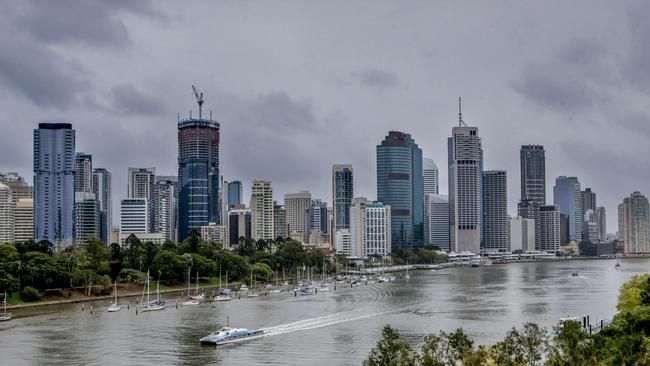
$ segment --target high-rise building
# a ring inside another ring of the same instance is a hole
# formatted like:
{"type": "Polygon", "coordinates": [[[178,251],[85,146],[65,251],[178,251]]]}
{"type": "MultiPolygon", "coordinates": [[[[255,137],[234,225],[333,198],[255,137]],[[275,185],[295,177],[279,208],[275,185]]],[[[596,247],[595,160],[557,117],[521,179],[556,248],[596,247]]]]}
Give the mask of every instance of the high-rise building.
{"type": "Polygon", "coordinates": [[[256,180],[252,182],[251,193],[250,207],[251,213],[251,234],[253,240],[257,240],[262,239],[266,240],[271,239],[275,239],[274,232],[274,216],[273,193],[271,182],[272,181],[256,180]]]}
{"type": "Polygon", "coordinates": [[[280,237],[284,239],[289,238],[289,230],[287,225],[286,216],[286,210],[283,205],[278,205],[276,201],[274,201],[274,233],[276,238],[280,237]]]}
{"type": "Polygon", "coordinates": [[[422,170],[422,152],[410,134],[397,131],[390,131],[384,140],[376,147],[377,169],[377,200],[385,205],[390,206],[392,210],[391,215],[391,237],[393,249],[419,247],[424,243],[424,200],[422,170]]]}
{"type": "Polygon", "coordinates": [[[101,217],[100,204],[93,193],[81,192],[75,192],[74,219],[74,239],[76,244],[86,244],[90,238],[95,238],[100,239],[101,235],[101,217]]]}
{"type": "Polygon", "coordinates": [[[332,168],[332,197],[333,219],[334,223],[331,231],[334,233],[338,230],[343,229],[349,229],[350,221],[350,209],[354,191],[353,169],[351,165],[336,164],[332,168]]]}
{"type": "Polygon", "coordinates": [[[241,208],[231,208],[229,211],[228,225],[229,229],[228,232],[229,242],[231,246],[237,244],[240,238],[248,239],[252,239],[251,228],[251,210],[243,208],[243,205],[237,205],[233,206],[241,208]]]}
{"type": "Polygon", "coordinates": [[[227,201],[228,206],[238,205],[243,203],[243,186],[241,181],[232,181],[228,182],[227,189],[227,201]]]}
{"type": "Polygon", "coordinates": [[[20,176],[15,172],[9,172],[7,173],[0,173],[0,182],[8,186],[12,191],[12,199],[15,204],[21,199],[33,199],[33,187],[28,185],[24,178],[20,176]]]}
{"type": "Polygon", "coordinates": [[[457,252],[468,251],[474,253],[479,253],[482,233],[482,211],[481,207],[482,195],[482,185],[483,153],[477,127],[469,127],[463,122],[459,107],[459,125],[452,128],[452,136],[448,140],[449,192],[450,218],[450,239],[452,250],[457,252]]]}
{"type": "Polygon", "coordinates": [[[6,185],[0,182],[0,244],[14,242],[14,224],[15,220],[14,216],[15,212],[15,206],[12,200],[12,190],[6,185]]]}
{"type": "Polygon", "coordinates": [[[92,159],[92,155],[81,152],[76,152],[75,157],[75,192],[93,193],[93,176],[92,159]]]}
{"type": "Polygon", "coordinates": [[[619,206],[619,230],[622,234],[625,254],[646,254],[650,253],[650,206],[647,198],[639,192],[635,190],[630,196],[625,198],[619,206]]]}
{"type": "Polygon", "coordinates": [[[507,180],[506,171],[502,170],[490,170],[483,173],[482,193],[483,193],[483,241],[482,250],[491,251],[507,250],[509,246],[508,237],[507,186],[507,180]]]}
{"type": "Polygon", "coordinates": [[[70,123],[40,123],[39,128],[34,130],[34,238],[36,242],[46,240],[53,244],[58,249],[67,247],[73,243],[74,180],[75,174],[75,132],[70,123]]]}
{"type": "Polygon", "coordinates": [[[444,195],[428,194],[425,197],[425,238],[427,243],[442,250],[449,251],[450,247],[449,222],[449,207],[448,196],[444,195]]]}
{"type": "Polygon", "coordinates": [[[101,227],[101,233],[100,238],[104,243],[108,244],[112,243],[111,233],[112,225],[112,174],[104,168],[95,168],[93,172],[92,181],[92,190],[100,205],[101,227]]]}
{"type": "Polygon", "coordinates": [[[290,232],[301,233],[303,238],[303,243],[308,243],[310,231],[309,229],[308,210],[311,206],[311,193],[307,191],[303,191],[296,193],[289,193],[284,195],[284,206],[286,210],[286,219],[289,231],[290,232]]]}
{"type": "Polygon", "coordinates": [[[371,202],[365,198],[361,197],[359,198],[354,198],[350,213],[350,256],[362,258],[372,255],[386,256],[390,253],[391,233],[391,208],[380,202],[371,202]]]}
{"type": "Polygon", "coordinates": [[[583,219],[582,240],[587,241],[594,243],[599,241],[598,228],[598,222],[595,210],[587,209],[583,215],[583,219]]]}
{"type": "Polygon", "coordinates": [[[588,210],[596,211],[597,205],[596,197],[596,193],[591,190],[591,188],[587,188],[583,191],[581,191],[581,204],[582,212],[584,213],[588,210]]]}
{"type": "Polygon", "coordinates": [[[34,222],[33,218],[34,213],[33,206],[33,199],[29,198],[22,198],[15,204],[14,219],[14,241],[19,242],[23,242],[33,240],[34,236],[33,234],[34,222]]]}
{"type": "Polygon", "coordinates": [[[120,216],[121,220],[120,227],[120,238],[127,234],[143,234],[150,233],[149,228],[149,204],[147,199],[143,198],[130,198],[121,200],[121,212],[120,216]]]}
{"type": "Polygon", "coordinates": [[[535,249],[542,251],[551,252],[555,252],[559,251],[560,245],[560,212],[558,206],[541,206],[539,209],[539,213],[540,233],[541,237],[539,243],[541,244],[535,249]]]}
{"type": "Polygon", "coordinates": [[[221,216],[220,181],[219,145],[220,141],[220,123],[211,119],[203,119],[200,114],[199,119],[188,118],[178,122],[178,157],[179,171],[178,176],[180,187],[178,206],[178,236],[180,241],[185,240],[191,230],[197,230],[211,222],[222,224],[221,216]]]}
{"type": "Polygon", "coordinates": [[[582,240],[582,224],[583,220],[582,199],[580,183],[576,177],[557,176],[553,191],[554,195],[554,204],[559,206],[560,213],[566,215],[568,219],[569,229],[569,240],[572,240],[578,243],[582,240]]]}
{"type": "Polygon", "coordinates": [[[317,233],[328,242],[329,242],[328,232],[329,233],[328,223],[327,208],[327,204],[320,199],[313,199],[311,205],[311,206],[307,211],[308,215],[308,219],[309,231],[310,235],[315,232],[317,233]]]}
{"type": "Polygon", "coordinates": [[[546,201],[545,165],[545,151],[543,146],[539,145],[522,145],[520,152],[521,182],[521,200],[531,200],[536,202],[541,206],[545,205],[546,201]]]}
{"type": "Polygon", "coordinates": [[[521,252],[533,251],[536,249],[535,230],[535,220],[518,217],[516,218],[510,218],[508,223],[509,229],[509,235],[510,243],[509,247],[510,251],[523,251],[521,252]]]}
{"type": "Polygon", "coordinates": [[[520,168],[521,198],[518,204],[518,214],[521,218],[534,220],[535,226],[535,247],[539,248],[541,239],[539,221],[539,207],[546,205],[546,190],[545,167],[545,151],[543,145],[522,145],[520,152],[520,168]]]}
{"type": "Polygon", "coordinates": [[[427,158],[423,158],[423,183],[424,195],[431,194],[439,195],[439,173],[438,168],[433,159],[427,158]]]}
{"type": "Polygon", "coordinates": [[[157,232],[162,234],[164,240],[176,241],[176,209],[175,190],[176,186],[173,181],[157,179],[154,188],[151,202],[153,206],[154,224],[154,228],[153,232],[157,232]]]}
{"type": "Polygon", "coordinates": [[[598,237],[601,242],[603,242],[607,241],[607,228],[606,221],[607,223],[606,212],[606,208],[603,206],[599,206],[596,210],[596,219],[598,223],[598,237]]]}
{"type": "Polygon", "coordinates": [[[156,170],[154,167],[144,168],[140,168],[128,167],[128,189],[127,198],[142,198],[146,199],[149,205],[148,210],[149,223],[148,232],[154,232],[155,222],[154,192],[154,187],[156,180],[156,170]]]}

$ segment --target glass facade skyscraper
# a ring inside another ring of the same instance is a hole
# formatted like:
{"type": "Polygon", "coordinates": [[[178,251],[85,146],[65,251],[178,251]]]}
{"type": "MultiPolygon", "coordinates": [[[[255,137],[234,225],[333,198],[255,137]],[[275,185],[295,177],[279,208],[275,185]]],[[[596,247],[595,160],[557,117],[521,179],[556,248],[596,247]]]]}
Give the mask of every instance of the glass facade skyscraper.
{"type": "Polygon", "coordinates": [[[220,125],[217,121],[205,119],[190,119],[178,121],[178,131],[179,197],[178,221],[179,225],[178,230],[179,241],[185,240],[192,229],[199,230],[210,222],[221,224],[221,208],[219,196],[220,177],[219,172],[219,157],[220,125]]]}
{"type": "Polygon", "coordinates": [[[104,168],[94,168],[92,183],[93,187],[93,192],[99,202],[101,219],[101,238],[104,243],[111,244],[112,216],[112,174],[104,168]]]}
{"type": "Polygon", "coordinates": [[[545,170],[545,151],[543,146],[539,145],[522,145],[520,152],[521,188],[521,200],[532,200],[536,202],[541,206],[545,205],[546,201],[545,170]]]}
{"type": "Polygon", "coordinates": [[[576,177],[558,176],[553,189],[554,197],[554,204],[558,206],[561,214],[566,215],[568,222],[569,236],[568,240],[572,240],[578,243],[582,240],[582,227],[583,219],[581,187],[580,183],[576,177]]]}
{"type": "Polygon", "coordinates": [[[34,129],[34,238],[36,242],[46,240],[54,244],[56,248],[63,248],[73,244],[73,225],[75,166],[75,132],[70,123],[40,123],[38,129],[34,129]]]}
{"type": "Polygon", "coordinates": [[[417,247],[423,245],[424,219],[424,201],[422,167],[422,152],[410,134],[397,131],[390,131],[383,141],[376,147],[377,169],[377,200],[391,207],[391,236],[393,249],[400,248],[417,247]]]}
{"type": "Polygon", "coordinates": [[[227,187],[227,204],[230,208],[230,206],[239,205],[243,203],[243,187],[241,181],[231,181],[233,182],[228,182],[227,187]]]}

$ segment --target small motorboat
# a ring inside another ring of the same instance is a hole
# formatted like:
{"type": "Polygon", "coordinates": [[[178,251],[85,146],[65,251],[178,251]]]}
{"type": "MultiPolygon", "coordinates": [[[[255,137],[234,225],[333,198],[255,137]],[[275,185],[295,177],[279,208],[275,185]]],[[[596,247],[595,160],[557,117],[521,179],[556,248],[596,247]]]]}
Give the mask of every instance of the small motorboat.
{"type": "Polygon", "coordinates": [[[201,345],[210,345],[217,346],[240,341],[263,337],[265,334],[264,330],[253,330],[245,328],[236,328],[224,327],[219,330],[211,334],[200,339],[201,345]]]}
{"type": "Polygon", "coordinates": [[[579,277],[579,273],[577,272],[572,272],[571,275],[573,277],[579,277]]]}
{"type": "Polygon", "coordinates": [[[189,300],[182,303],[183,306],[193,306],[201,304],[199,303],[201,302],[197,299],[191,298],[189,300]]]}

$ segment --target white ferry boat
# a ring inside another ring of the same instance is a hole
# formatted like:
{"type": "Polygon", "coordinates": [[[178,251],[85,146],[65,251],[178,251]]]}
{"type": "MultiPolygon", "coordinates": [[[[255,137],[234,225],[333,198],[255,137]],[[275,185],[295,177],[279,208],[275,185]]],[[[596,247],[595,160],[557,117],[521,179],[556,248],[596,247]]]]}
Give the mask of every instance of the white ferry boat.
{"type": "Polygon", "coordinates": [[[200,339],[200,343],[203,345],[216,345],[216,346],[245,340],[259,338],[265,335],[264,330],[253,330],[245,328],[236,328],[224,327],[219,330],[211,334],[200,339]]]}

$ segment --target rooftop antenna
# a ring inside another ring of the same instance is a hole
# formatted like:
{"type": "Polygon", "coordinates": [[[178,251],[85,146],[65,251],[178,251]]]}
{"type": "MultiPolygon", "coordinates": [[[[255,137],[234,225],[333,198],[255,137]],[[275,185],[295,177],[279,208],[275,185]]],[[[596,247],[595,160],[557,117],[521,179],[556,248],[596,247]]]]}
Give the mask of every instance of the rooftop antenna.
{"type": "Polygon", "coordinates": [[[461,98],[459,95],[458,100],[458,109],[459,107],[458,119],[459,127],[466,126],[467,126],[463,120],[462,117],[461,98]]]}
{"type": "Polygon", "coordinates": [[[203,94],[203,93],[198,91],[197,89],[193,84],[192,86],[193,92],[197,101],[199,108],[199,119],[203,118],[202,117],[202,104],[204,103],[203,94]]]}

